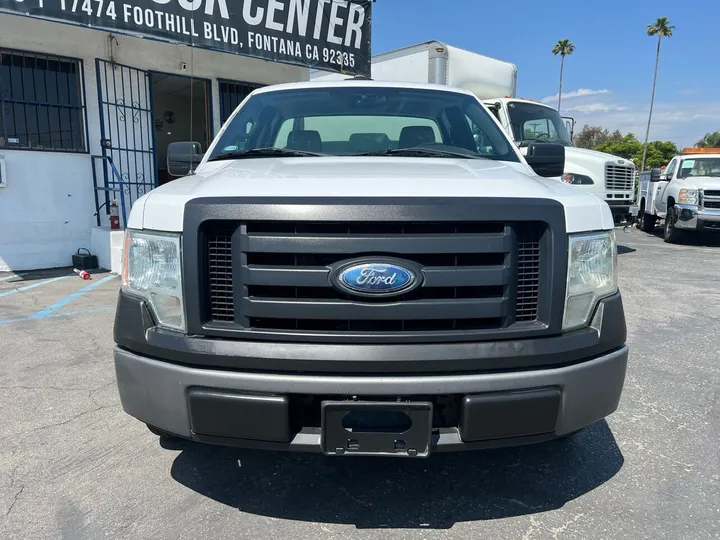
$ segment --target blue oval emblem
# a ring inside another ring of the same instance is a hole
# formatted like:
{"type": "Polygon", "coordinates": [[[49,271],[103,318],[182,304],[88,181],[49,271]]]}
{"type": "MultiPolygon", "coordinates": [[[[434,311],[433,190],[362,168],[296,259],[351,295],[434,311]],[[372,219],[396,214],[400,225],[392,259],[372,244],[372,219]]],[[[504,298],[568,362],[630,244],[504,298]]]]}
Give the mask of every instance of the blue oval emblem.
{"type": "Polygon", "coordinates": [[[397,264],[387,263],[359,263],[343,268],[337,277],[337,285],[351,292],[371,296],[377,296],[401,293],[417,284],[417,278],[414,272],[397,264]]]}

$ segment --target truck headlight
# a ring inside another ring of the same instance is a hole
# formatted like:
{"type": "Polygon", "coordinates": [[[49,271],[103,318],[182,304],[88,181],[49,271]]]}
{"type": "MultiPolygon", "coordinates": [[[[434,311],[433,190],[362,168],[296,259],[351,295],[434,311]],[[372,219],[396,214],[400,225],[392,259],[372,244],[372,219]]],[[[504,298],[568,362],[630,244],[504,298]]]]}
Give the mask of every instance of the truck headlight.
{"type": "Polygon", "coordinates": [[[681,189],[679,192],[678,203],[682,204],[697,205],[699,202],[698,189],[681,189]]]}
{"type": "Polygon", "coordinates": [[[563,174],[561,178],[563,182],[570,184],[577,185],[594,185],[594,182],[591,177],[575,173],[567,173],[563,174]]]}
{"type": "Polygon", "coordinates": [[[596,233],[569,235],[569,254],[563,330],[570,330],[587,325],[595,307],[600,299],[613,294],[618,290],[617,283],[617,255],[615,230],[596,233]]]}
{"type": "Polygon", "coordinates": [[[147,300],[159,325],[171,329],[185,331],[185,324],[181,261],[181,237],[177,234],[143,232],[129,229],[126,233],[123,266],[123,288],[130,293],[143,297],[147,300]]]}

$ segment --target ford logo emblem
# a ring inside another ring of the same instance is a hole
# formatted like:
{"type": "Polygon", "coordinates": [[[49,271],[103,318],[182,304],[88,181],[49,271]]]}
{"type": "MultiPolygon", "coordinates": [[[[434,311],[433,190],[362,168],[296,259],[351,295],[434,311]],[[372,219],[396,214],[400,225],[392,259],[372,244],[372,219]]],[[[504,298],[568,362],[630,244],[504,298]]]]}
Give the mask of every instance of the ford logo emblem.
{"type": "Polygon", "coordinates": [[[331,274],[331,281],[334,286],[344,292],[362,296],[392,296],[406,293],[418,287],[421,283],[421,271],[412,263],[402,261],[386,260],[365,260],[347,261],[335,268],[331,274]]]}

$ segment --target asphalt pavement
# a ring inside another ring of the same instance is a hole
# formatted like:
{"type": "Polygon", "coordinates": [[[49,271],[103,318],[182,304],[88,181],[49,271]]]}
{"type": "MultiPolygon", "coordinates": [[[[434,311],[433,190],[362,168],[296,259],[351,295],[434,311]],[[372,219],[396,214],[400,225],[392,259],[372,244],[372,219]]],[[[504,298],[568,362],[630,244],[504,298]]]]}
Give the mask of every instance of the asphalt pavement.
{"type": "Polygon", "coordinates": [[[103,538],[174,539],[259,538],[306,539],[626,539],[718,539],[720,531],[720,238],[700,239],[687,246],[668,245],[658,236],[634,230],[628,235],[619,231],[619,273],[629,331],[630,365],[619,411],[571,439],[512,449],[432,456],[429,460],[334,458],[312,455],[256,452],[161,440],[120,409],[112,359],[112,325],[119,278],[102,273],[85,282],[63,270],[17,276],[0,274],[0,537],[4,539],[94,539],[103,538]]]}

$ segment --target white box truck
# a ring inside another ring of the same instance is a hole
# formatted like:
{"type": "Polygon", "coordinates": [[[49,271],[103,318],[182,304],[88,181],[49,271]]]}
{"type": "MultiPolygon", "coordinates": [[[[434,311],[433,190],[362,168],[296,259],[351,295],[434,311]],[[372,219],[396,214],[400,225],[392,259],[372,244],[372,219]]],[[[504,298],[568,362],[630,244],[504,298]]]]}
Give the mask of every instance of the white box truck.
{"type": "MultiPolygon", "coordinates": [[[[528,144],[536,141],[559,142],[566,146],[566,163],[563,176],[558,179],[592,193],[609,205],[617,223],[623,220],[632,221],[637,212],[635,204],[635,166],[630,160],[600,152],[573,147],[571,131],[575,120],[562,118],[558,111],[540,102],[516,97],[517,69],[514,64],[485,56],[436,41],[430,41],[377,55],[372,58],[372,79],[382,81],[429,83],[453,86],[471,91],[490,109],[508,135],[525,155],[528,144]]],[[[342,74],[318,71],[311,73],[311,81],[343,80],[349,77],[342,74]]],[[[484,141],[478,140],[480,146],[484,141]]]]}

